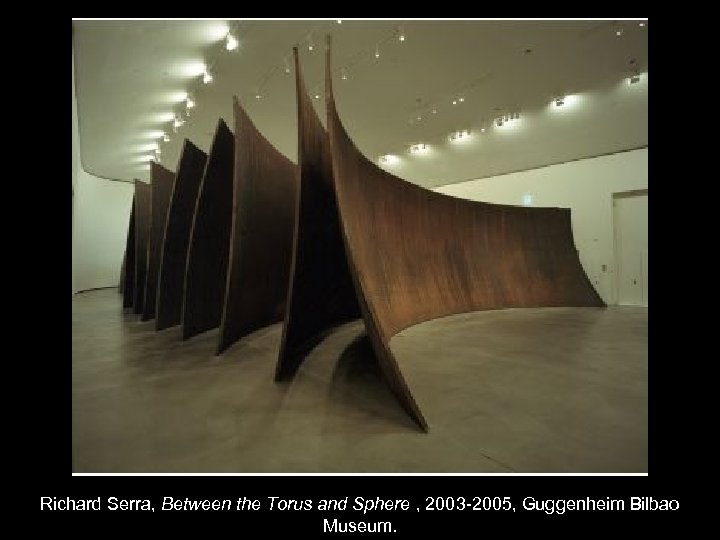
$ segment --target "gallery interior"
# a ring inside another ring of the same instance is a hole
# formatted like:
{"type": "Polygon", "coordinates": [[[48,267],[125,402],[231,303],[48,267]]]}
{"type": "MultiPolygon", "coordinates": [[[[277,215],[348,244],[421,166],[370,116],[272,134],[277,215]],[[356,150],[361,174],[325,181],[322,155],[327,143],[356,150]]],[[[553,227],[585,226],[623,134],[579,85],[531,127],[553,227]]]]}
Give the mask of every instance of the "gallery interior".
{"type": "Polygon", "coordinates": [[[72,473],[573,473],[648,473],[648,20],[379,20],[375,19],[77,20],[73,20],[72,327],[72,473]]]}

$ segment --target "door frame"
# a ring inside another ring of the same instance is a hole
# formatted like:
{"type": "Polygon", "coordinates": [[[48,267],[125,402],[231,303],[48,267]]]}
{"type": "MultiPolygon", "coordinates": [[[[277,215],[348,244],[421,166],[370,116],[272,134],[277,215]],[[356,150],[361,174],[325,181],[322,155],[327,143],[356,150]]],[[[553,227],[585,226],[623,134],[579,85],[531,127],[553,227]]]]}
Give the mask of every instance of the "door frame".
{"type": "Polygon", "coordinates": [[[626,199],[643,196],[648,196],[648,188],[617,192],[613,192],[611,197],[612,215],[613,238],[614,276],[614,282],[612,287],[613,295],[613,305],[619,305],[620,273],[620,260],[619,251],[620,247],[616,205],[616,201],[622,199],[626,199]]]}

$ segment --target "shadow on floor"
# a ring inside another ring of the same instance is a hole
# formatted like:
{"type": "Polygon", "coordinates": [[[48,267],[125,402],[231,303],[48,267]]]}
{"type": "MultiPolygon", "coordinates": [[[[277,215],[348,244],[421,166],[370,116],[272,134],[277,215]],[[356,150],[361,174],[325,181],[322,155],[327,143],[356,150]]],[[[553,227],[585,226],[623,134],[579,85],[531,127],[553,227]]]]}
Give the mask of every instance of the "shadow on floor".
{"type": "Polygon", "coordinates": [[[372,416],[374,424],[387,424],[403,430],[417,431],[417,427],[401,407],[386,382],[369,338],[363,330],[345,348],[341,353],[333,371],[328,390],[328,397],[332,404],[372,416]]]}

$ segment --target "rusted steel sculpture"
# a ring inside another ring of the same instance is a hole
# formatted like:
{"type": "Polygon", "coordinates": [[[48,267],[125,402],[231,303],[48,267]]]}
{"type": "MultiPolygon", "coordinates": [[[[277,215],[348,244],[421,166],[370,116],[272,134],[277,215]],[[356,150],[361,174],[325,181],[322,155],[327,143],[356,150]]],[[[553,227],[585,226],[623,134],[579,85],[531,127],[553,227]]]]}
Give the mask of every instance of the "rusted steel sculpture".
{"type": "Polygon", "coordinates": [[[217,351],[218,355],[240,338],[259,328],[283,320],[291,258],[296,192],[296,166],[272,146],[255,127],[234,97],[235,140],[232,227],[225,297],[217,351]]]}
{"type": "Polygon", "coordinates": [[[186,139],[183,147],[167,214],[167,219],[164,233],[157,288],[156,315],[156,331],[180,324],[181,320],[187,256],[190,238],[190,232],[199,188],[207,157],[205,153],[186,139]]]}
{"type": "MultiPolygon", "coordinates": [[[[573,242],[569,210],[556,208],[530,208],[488,204],[460,199],[429,191],[384,171],[363,156],[350,139],[339,118],[334,101],[330,62],[330,43],[328,37],[326,73],[327,122],[332,162],[332,174],[346,256],[357,299],[371,343],[387,381],[400,403],[424,431],[429,427],[408,387],[388,345],[391,337],[403,329],[423,321],[455,313],[513,307],[564,306],[605,306],[583,271],[573,242]]],[[[303,107],[302,117],[312,114],[312,104],[304,91],[298,97],[298,108],[303,107]]],[[[311,311],[312,305],[297,306],[298,312],[311,311]]],[[[301,149],[318,152],[317,147],[301,144],[301,149]]],[[[305,130],[312,124],[301,122],[305,130]]],[[[309,158],[302,154],[300,162],[309,158]]]]}
{"type": "Polygon", "coordinates": [[[297,46],[294,50],[295,61],[298,126],[298,196],[296,202],[292,265],[281,343],[276,370],[275,380],[283,380],[292,376],[307,352],[317,343],[328,329],[344,321],[359,318],[360,312],[348,266],[340,230],[338,213],[333,182],[328,137],[310,101],[301,72],[297,46]]]}
{"type": "Polygon", "coordinates": [[[134,300],[135,274],[135,259],[136,255],[135,250],[135,197],[133,194],[133,201],[131,206],[126,243],[124,263],[123,286],[122,290],[123,296],[123,308],[132,308],[134,300]]]}
{"type": "Polygon", "coordinates": [[[143,312],[141,319],[143,321],[149,320],[155,317],[157,285],[163,238],[167,219],[167,212],[175,180],[175,174],[158,163],[151,162],[151,219],[148,252],[147,271],[143,312]]]}
{"type": "Polygon", "coordinates": [[[135,263],[133,295],[133,313],[140,314],[143,312],[143,306],[147,267],[148,240],[149,236],[151,216],[151,189],[150,185],[135,179],[135,189],[133,210],[134,216],[134,233],[135,263]]]}
{"type": "Polygon", "coordinates": [[[221,118],[218,124],[209,154],[195,208],[186,268],[182,320],[182,338],[186,339],[202,332],[219,326],[222,312],[227,274],[232,214],[234,135],[221,118]]]}

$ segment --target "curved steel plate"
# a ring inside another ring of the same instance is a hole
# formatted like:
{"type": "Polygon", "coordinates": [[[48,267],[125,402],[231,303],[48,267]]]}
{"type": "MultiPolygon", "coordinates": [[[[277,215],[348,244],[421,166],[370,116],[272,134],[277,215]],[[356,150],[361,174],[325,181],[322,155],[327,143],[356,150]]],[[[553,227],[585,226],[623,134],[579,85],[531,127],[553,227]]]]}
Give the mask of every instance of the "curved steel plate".
{"type": "Polygon", "coordinates": [[[286,379],[294,374],[307,351],[319,341],[328,329],[342,322],[360,317],[360,312],[347,263],[340,228],[332,176],[328,136],[319,119],[308,95],[300,67],[297,46],[294,50],[298,122],[298,150],[299,194],[296,204],[292,262],[289,289],[281,343],[275,376],[276,380],[286,379]]]}
{"type": "Polygon", "coordinates": [[[235,132],[235,153],[232,228],[225,298],[217,352],[220,353],[240,338],[261,327],[283,320],[291,258],[296,192],[296,166],[273,147],[256,128],[235,97],[234,102],[235,132]]]}
{"type": "Polygon", "coordinates": [[[218,124],[210,150],[201,185],[194,214],[186,271],[182,318],[183,340],[218,326],[222,315],[228,263],[232,213],[234,136],[221,118],[218,124]]]}
{"type": "Polygon", "coordinates": [[[169,206],[163,240],[157,289],[156,316],[156,331],[180,324],[181,320],[187,255],[190,239],[190,232],[199,188],[207,157],[205,153],[186,139],[182,150],[169,206]]]}
{"type": "Polygon", "coordinates": [[[327,119],[336,192],[346,250],[369,337],[392,389],[405,408],[424,430],[427,424],[406,383],[388,346],[390,338],[401,330],[423,321],[455,313],[513,307],[562,306],[605,306],[583,271],[574,245],[568,209],[515,207],[464,200],[429,191],[386,172],[364,157],[351,140],[339,118],[334,101],[330,63],[330,44],[328,39],[326,71],[327,119]]]}
{"type": "Polygon", "coordinates": [[[148,249],[151,215],[151,190],[150,185],[135,179],[134,213],[135,221],[134,225],[135,241],[135,264],[133,296],[133,313],[140,314],[143,312],[143,306],[147,269],[148,249]]]}
{"type": "Polygon", "coordinates": [[[167,214],[176,174],[157,163],[151,161],[151,221],[148,248],[148,258],[144,305],[141,320],[146,321],[155,317],[157,287],[162,245],[165,227],[167,220],[167,214]]]}

